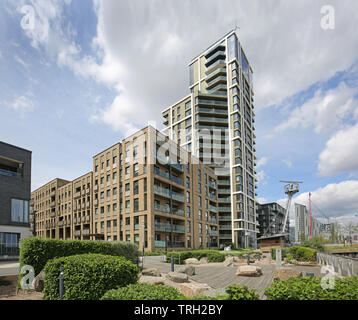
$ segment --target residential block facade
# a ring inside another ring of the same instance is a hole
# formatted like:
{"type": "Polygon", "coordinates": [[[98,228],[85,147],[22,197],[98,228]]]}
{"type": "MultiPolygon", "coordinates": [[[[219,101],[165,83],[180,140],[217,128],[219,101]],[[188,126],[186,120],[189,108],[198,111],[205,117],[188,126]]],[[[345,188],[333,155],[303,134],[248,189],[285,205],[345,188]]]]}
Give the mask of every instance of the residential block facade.
{"type": "Polygon", "coordinates": [[[20,239],[31,236],[30,230],[29,209],[29,205],[31,189],[31,166],[32,152],[0,141],[0,259],[5,259],[12,258],[19,255],[18,247],[20,239]]]}
{"type": "Polygon", "coordinates": [[[268,203],[266,204],[258,204],[257,208],[257,212],[259,224],[260,237],[274,236],[280,234],[290,234],[290,222],[287,218],[286,226],[283,231],[283,225],[284,223],[286,210],[282,206],[277,203],[268,203]]]}
{"type": "Polygon", "coordinates": [[[73,181],[68,181],[57,179],[33,192],[32,196],[36,219],[36,234],[41,237],[64,239],[83,239],[115,241],[117,240],[133,242],[146,250],[165,249],[169,250],[173,249],[214,248],[218,247],[218,207],[217,178],[213,169],[201,162],[166,136],[153,128],[148,126],[93,157],[93,171],[73,181]]]}
{"type": "Polygon", "coordinates": [[[231,31],[200,54],[189,63],[189,94],[176,103],[165,109],[162,113],[165,127],[164,132],[186,150],[191,152],[203,162],[215,170],[218,180],[219,239],[221,244],[233,243],[238,247],[256,247],[256,235],[259,231],[256,213],[255,190],[256,186],[255,169],[255,129],[254,94],[252,80],[252,69],[235,32],[231,31]]]}

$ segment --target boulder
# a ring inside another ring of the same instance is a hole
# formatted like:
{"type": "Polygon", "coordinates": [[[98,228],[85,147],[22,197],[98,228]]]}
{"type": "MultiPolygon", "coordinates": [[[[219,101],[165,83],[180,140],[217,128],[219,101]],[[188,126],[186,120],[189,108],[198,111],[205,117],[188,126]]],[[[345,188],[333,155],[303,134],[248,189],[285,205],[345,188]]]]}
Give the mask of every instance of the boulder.
{"type": "Polygon", "coordinates": [[[296,270],[290,269],[279,269],[275,272],[273,280],[276,281],[287,280],[294,277],[302,277],[302,272],[296,270]]]}
{"type": "Polygon", "coordinates": [[[144,276],[148,276],[161,277],[161,274],[159,270],[155,268],[150,268],[142,270],[141,274],[144,276]]]}
{"type": "Polygon", "coordinates": [[[257,266],[247,265],[242,265],[244,266],[239,266],[236,273],[237,276],[257,277],[261,276],[262,274],[262,270],[261,268],[257,266]]]}
{"type": "Polygon", "coordinates": [[[199,259],[193,258],[189,258],[185,260],[185,264],[191,264],[198,265],[201,263],[197,260],[199,259]]]}
{"type": "Polygon", "coordinates": [[[208,261],[207,257],[202,257],[200,260],[200,264],[207,264],[208,262],[208,261]]]}
{"type": "Polygon", "coordinates": [[[230,256],[228,258],[227,256],[224,262],[223,261],[224,266],[228,267],[231,266],[234,262],[234,257],[230,256]]]}
{"type": "Polygon", "coordinates": [[[184,283],[180,285],[179,290],[182,294],[188,297],[192,297],[197,295],[205,291],[212,289],[211,287],[206,284],[202,283],[184,283]]]}
{"type": "Polygon", "coordinates": [[[34,287],[34,290],[37,292],[42,292],[44,287],[44,284],[45,272],[43,269],[34,279],[33,283],[34,287]]]}
{"type": "Polygon", "coordinates": [[[181,283],[189,282],[188,281],[188,275],[183,273],[175,272],[170,272],[166,275],[167,279],[168,279],[174,282],[181,283]]]}
{"type": "Polygon", "coordinates": [[[195,268],[191,265],[185,265],[180,267],[179,267],[177,271],[177,272],[187,274],[189,276],[195,275],[195,268]]]}

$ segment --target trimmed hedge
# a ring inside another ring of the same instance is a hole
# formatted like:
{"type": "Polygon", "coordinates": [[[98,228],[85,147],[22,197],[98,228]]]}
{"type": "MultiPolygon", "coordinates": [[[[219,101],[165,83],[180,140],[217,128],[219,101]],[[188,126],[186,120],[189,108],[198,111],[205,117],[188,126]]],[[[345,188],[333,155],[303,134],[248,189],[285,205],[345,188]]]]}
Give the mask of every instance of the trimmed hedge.
{"type": "Polygon", "coordinates": [[[138,263],[139,255],[138,247],[134,243],[116,241],[112,242],[83,240],[59,240],[35,238],[28,238],[26,239],[22,239],[20,243],[20,268],[24,265],[30,265],[34,267],[35,271],[35,275],[39,274],[49,260],[58,257],[63,257],[81,254],[94,253],[115,256],[122,256],[136,264],[138,263]]]}
{"type": "Polygon", "coordinates": [[[203,257],[207,257],[209,262],[220,262],[224,261],[227,256],[232,256],[245,257],[247,253],[258,255],[262,255],[261,252],[254,251],[251,249],[245,249],[238,251],[231,251],[209,250],[203,250],[181,251],[177,251],[167,252],[166,256],[166,260],[169,264],[171,261],[171,257],[174,256],[174,264],[184,264],[184,261],[189,258],[195,258],[199,260],[203,257]]]}
{"type": "Polygon", "coordinates": [[[187,298],[179,292],[176,288],[163,285],[155,285],[148,283],[138,283],[136,284],[131,284],[125,287],[112,290],[106,292],[100,300],[183,300],[187,298]]]}
{"type": "Polygon", "coordinates": [[[237,284],[235,284],[226,288],[226,292],[229,296],[226,298],[229,300],[260,300],[260,297],[257,295],[255,290],[249,290],[247,286],[241,286],[237,284]]]}
{"type": "Polygon", "coordinates": [[[265,290],[265,295],[271,300],[358,300],[358,277],[339,279],[335,279],[334,285],[334,289],[323,289],[321,285],[321,280],[314,277],[303,277],[299,278],[291,278],[287,280],[274,282],[270,287],[265,290]]]}
{"type": "MultiPolygon", "coordinates": [[[[312,262],[316,261],[316,258],[317,250],[311,248],[299,246],[292,246],[294,247],[285,248],[281,248],[281,252],[282,258],[283,259],[290,257],[291,259],[291,256],[294,260],[301,261],[312,261],[312,262]]],[[[272,247],[271,251],[271,255],[272,259],[276,260],[276,249],[272,247]]]]}
{"type": "Polygon", "coordinates": [[[44,289],[43,291],[45,300],[56,300],[60,299],[59,294],[59,275],[61,265],[64,269],[63,277],[64,281],[64,300],[97,300],[101,298],[105,292],[111,289],[126,286],[138,281],[139,268],[131,262],[123,257],[95,254],[84,254],[66,257],[56,258],[48,261],[45,267],[45,272],[44,289]]]}

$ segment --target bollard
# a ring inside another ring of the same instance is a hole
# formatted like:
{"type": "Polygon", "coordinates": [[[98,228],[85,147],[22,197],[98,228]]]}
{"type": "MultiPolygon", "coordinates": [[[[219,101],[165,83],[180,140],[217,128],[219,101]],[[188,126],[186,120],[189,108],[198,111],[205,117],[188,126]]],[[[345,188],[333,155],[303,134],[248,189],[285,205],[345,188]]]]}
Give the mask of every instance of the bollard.
{"type": "Polygon", "coordinates": [[[250,265],[250,254],[247,254],[247,264],[250,265]]]}
{"type": "Polygon", "coordinates": [[[64,287],[63,274],[64,269],[61,265],[60,269],[59,282],[59,290],[60,300],[63,300],[64,291],[64,287]]]}
{"type": "Polygon", "coordinates": [[[174,256],[171,256],[171,272],[174,272],[174,256]]]}

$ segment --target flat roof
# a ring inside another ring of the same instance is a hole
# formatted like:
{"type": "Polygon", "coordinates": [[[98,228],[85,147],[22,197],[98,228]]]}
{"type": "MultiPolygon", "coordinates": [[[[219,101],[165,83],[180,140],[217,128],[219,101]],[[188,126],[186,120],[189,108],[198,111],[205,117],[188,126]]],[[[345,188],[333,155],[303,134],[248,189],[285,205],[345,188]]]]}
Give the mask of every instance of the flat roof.
{"type": "Polygon", "coordinates": [[[290,234],[288,233],[286,234],[280,234],[269,236],[257,238],[257,240],[263,240],[267,239],[276,238],[290,236],[290,234]]]}
{"type": "Polygon", "coordinates": [[[25,149],[21,147],[16,146],[2,141],[0,141],[0,144],[2,144],[18,149],[28,152],[32,153],[32,151],[25,149]]]}

